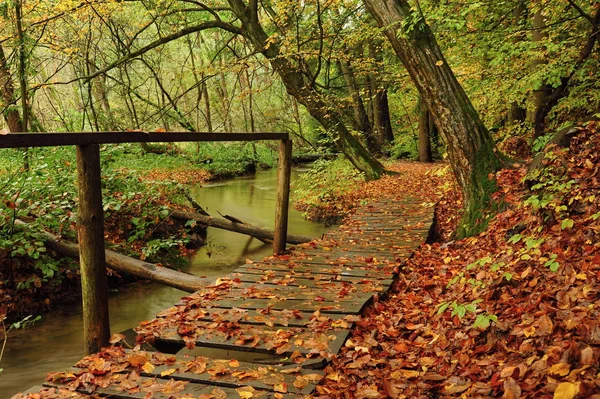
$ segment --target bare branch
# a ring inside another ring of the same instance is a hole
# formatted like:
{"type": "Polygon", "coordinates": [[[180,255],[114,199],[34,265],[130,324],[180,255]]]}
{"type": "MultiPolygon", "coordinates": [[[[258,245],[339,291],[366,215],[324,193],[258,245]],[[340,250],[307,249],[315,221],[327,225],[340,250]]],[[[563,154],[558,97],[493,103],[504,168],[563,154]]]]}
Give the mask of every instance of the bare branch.
{"type": "Polygon", "coordinates": [[[210,21],[194,26],[185,28],[175,33],[163,37],[135,51],[129,53],[105,67],[88,76],[75,79],[72,81],[81,80],[90,80],[96,77],[104,74],[118,66],[153,49],[190,34],[213,28],[219,28],[235,34],[241,34],[241,29],[222,21],[210,21]]]}

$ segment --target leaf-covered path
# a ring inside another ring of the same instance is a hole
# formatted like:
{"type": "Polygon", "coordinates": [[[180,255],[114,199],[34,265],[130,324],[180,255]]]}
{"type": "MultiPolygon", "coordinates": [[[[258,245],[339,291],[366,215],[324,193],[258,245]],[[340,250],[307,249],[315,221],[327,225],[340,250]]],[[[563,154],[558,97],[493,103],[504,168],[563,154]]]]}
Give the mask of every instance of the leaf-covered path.
{"type": "Polygon", "coordinates": [[[322,369],[333,355],[337,354],[348,338],[351,329],[365,307],[385,296],[401,266],[427,237],[433,220],[433,205],[407,195],[401,190],[375,191],[385,196],[362,206],[338,229],[313,242],[299,246],[285,255],[270,257],[258,263],[250,261],[208,287],[182,299],[178,304],[160,313],[155,319],[142,323],[128,336],[115,334],[111,341],[113,345],[100,353],[81,360],[74,369],[50,374],[42,387],[37,387],[14,398],[71,398],[75,397],[154,398],[205,398],[296,397],[310,394],[323,378],[322,369]]]}

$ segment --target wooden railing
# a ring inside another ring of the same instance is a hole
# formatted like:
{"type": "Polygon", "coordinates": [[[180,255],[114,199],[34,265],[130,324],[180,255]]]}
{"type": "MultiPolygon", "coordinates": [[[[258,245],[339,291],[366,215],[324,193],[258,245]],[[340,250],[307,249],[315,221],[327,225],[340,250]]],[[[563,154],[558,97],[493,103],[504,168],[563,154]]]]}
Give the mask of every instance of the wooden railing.
{"type": "Polygon", "coordinates": [[[292,143],[287,133],[198,133],[176,132],[162,133],[148,132],[93,132],[91,133],[13,133],[0,136],[0,148],[42,147],[49,146],[69,146],[73,145],[77,147],[78,205],[78,218],[77,225],[80,259],[85,350],[86,354],[95,353],[108,344],[110,336],[107,282],[105,268],[104,224],[101,187],[100,144],[129,143],[174,142],[247,141],[279,140],[278,182],[273,249],[274,254],[282,252],[286,247],[292,143]]]}

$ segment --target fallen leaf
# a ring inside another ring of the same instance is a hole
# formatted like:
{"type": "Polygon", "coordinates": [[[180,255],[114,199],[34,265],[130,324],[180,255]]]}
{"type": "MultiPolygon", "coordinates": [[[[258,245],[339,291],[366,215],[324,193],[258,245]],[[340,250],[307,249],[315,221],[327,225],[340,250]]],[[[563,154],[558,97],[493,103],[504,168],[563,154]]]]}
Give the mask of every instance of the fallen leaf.
{"type": "Polygon", "coordinates": [[[568,382],[561,382],[556,388],[554,392],[553,399],[573,399],[578,394],[578,390],[575,384],[568,382]]]}

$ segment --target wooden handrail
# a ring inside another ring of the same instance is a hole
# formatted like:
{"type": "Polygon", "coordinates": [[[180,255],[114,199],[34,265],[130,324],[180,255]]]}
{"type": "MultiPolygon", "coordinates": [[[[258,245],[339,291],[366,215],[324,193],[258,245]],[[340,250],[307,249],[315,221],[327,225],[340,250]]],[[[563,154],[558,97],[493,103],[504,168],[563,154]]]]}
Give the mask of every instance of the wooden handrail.
{"type": "Polygon", "coordinates": [[[0,148],[38,147],[101,144],[136,143],[167,142],[199,142],[248,141],[281,140],[289,140],[289,133],[218,133],[196,132],[128,132],[76,132],[64,133],[58,132],[36,133],[11,133],[4,135],[0,135],[0,148]]]}

